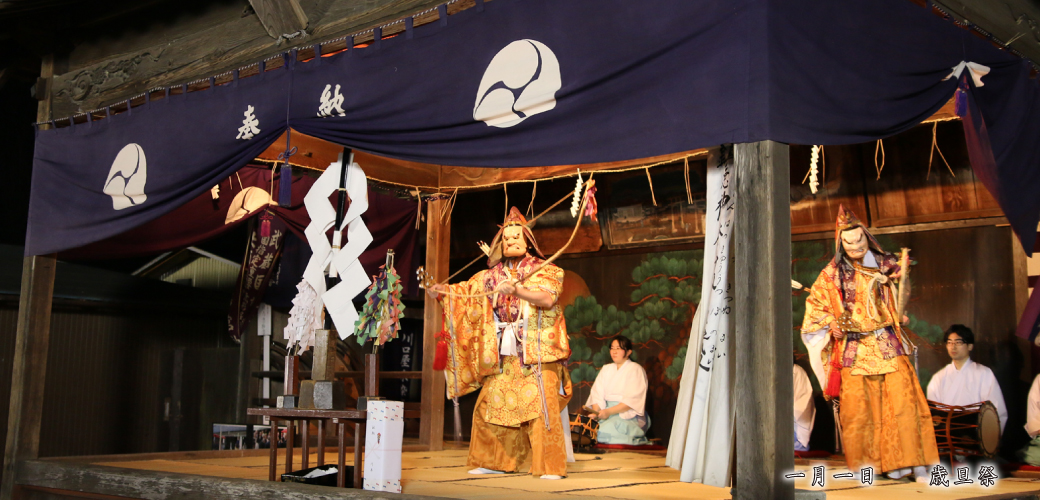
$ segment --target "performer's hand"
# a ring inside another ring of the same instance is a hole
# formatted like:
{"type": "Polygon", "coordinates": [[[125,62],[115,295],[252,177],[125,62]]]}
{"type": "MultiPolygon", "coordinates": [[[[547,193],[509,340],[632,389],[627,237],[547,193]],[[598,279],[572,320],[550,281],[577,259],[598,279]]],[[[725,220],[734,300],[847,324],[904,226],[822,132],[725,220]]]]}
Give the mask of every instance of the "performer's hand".
{"type": "Polygon", "coordinates": [[[447,286],[442,284],[436,284],[431,286],[426,289],[428,295],[432,298],[437,298],[439,294],[447,290],[447,286]]]}
{"type": "Polygon", "coordinates": [[[830,323],[830,331],[832,336],[836,339],[841,339],[845,337],[845,333],[838,327],[837,323],[830,323]]]}
{"type": "Polygon", "coordinates": [[[604,410],[600,410],[596,416],[597,420],[605,420],[610,417],[610,415],[606,409],[602,409],[604,410]]]}
{"type": "Polygon", "coordinates": [[[910,324],[909,323],[909,319],[907,315],[903,315],[902,319],[901,324],[906,325],[910,324]]]}
{"type": "Polygon", "coordinates": [[[515,280],[508,280],[498,285],[496,289],[496,293],[508,295],[515,295],[516,289],[515,280]]]}

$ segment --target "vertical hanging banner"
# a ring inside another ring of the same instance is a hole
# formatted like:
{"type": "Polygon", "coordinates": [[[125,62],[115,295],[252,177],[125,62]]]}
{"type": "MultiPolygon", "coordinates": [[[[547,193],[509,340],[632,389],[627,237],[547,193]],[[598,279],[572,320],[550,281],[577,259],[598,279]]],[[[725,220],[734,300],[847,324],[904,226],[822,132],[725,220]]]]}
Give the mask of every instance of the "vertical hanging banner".
{"type": "Polygon", "coordinates": [[[722,487],[730,484],[730,469],[734,435],[734,408],[732,400],[733,365],[728,351],[734,328],[732,317],[733,290],[730,278],[732,253],[731,249],[735,204],[734,166],[731,147],[725,147],[714,154],[715,164],[710,159],[707,174],[707,205],[704,260],[701,302],[695,315],[684,368],[666,464],[681,471],[680,480],[722,487]]]}
{"type": "Polygon", "coordinates": [[[281,218],[273,217],[270,221],[269,235],[264,235],[259,220],[251,233],[245,262],[242,264],[234,295],[233,295],[228,318],[228,334],[237,341],[263,298],[269,283],[276,270],[287,228],[281,218]]]}

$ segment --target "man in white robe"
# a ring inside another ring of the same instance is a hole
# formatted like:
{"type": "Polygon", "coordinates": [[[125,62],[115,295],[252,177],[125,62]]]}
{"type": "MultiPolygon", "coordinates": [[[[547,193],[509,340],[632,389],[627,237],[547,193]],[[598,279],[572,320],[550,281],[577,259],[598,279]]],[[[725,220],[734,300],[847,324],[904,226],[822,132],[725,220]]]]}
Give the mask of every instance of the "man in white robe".
{"type": "Polygon", "coordinates": [[[964,325],[954,324],[944,333],[944,341],[952,362],[934,375],[928,385],[927,396],[929,400],[952,406],[966,406],[989,400],[996,407],[1002,432],[1007,420],[1007,411],[1000,387],[990,368],[974,362],[969,358],[974,346],[974,333],[964,325]]]}
{"type": "Polygon", "coordinates": [[[812,384],[805,370],[795,363],[793,367],[794,407],[794,449],[798,451],[808,451],[810,437],[814,423],[815,409],[812,384]]]}

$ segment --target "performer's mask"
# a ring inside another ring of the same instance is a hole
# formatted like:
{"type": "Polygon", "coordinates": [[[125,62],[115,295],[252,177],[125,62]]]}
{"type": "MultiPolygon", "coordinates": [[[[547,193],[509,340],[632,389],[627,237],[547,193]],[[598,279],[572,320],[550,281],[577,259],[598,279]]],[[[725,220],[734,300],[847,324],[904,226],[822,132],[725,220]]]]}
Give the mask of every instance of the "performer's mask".
{"type": "Polygon", "coordinates": [[[869,248],[869,241],[862,227],[858,227],[841,232],[841,242],[844,250],[850,259],[857,260],[864,258],[869,248]]]}
{"type": "Polygon", "coordinates": [[[507,225],[502,232],[502,246],[503,256],[509,258],[522,257],[527,253],[528,249],[523,230],[523,226],[519,225],[507,225]]]}

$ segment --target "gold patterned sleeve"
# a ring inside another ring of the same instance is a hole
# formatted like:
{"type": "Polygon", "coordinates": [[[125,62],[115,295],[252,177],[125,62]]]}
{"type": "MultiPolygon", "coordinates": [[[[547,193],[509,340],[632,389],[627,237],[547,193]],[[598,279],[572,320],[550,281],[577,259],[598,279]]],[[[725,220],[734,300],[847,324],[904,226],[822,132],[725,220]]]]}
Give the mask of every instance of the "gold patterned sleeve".
{"type": "Polygon", "coordinates": [[[484,296],[474,297],[465,296],[480,294],[483,290],[483,270],[469,280],[448,286],[449,291],[462,296],[442,296],[442,308],[445,324],[451,336],[450,342],[449,359],[445,369],[448,397],[461,396],[480,389],[483,377],[479,356],[487,324],[486,310],[483,306],[487,300],[484,296]]]}
{"type": "Polygon", "coordinates": [[[562,289],[564,276],[564,270],[550,263],[537,273],[528,279],[522,286],[531,290],[539,290],[547,292],[553,297],[553,304],[557,300],[562,289]]]}
{"type": "Polygon", "coordinates": [[[821,330],[835,321],[837,316],[834,310],[834,294],[838,293],[834,282],[825,268],[810,289],[809,295],[806,299],[805,314],[801,331],[806,334],[821,330]]]}

